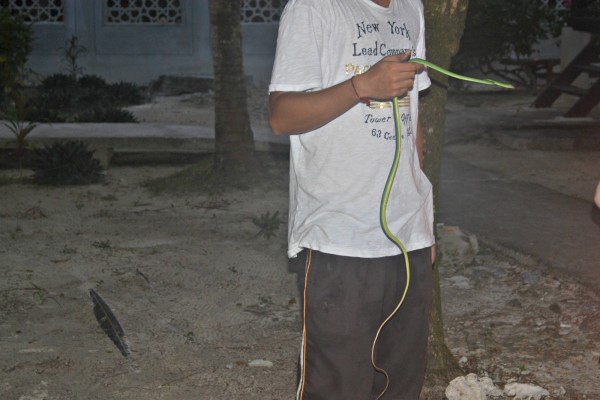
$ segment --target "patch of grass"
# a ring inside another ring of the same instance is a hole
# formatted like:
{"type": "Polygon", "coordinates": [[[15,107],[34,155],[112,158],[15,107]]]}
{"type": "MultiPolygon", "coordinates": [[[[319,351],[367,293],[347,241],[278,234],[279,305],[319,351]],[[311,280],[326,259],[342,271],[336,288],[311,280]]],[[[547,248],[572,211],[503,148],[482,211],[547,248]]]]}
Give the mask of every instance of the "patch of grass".
{"type": "Polygon", "coordinates": [[[0,186],[3,186],[15,184],[29,184],[34,183],[33,179],[32,177],[20,176],[16,176],[0,175],[0,186]]]}
{"type": "Polygon", "coordinates": [[[216,183],[212,168],[212,158],[206,157],[198,163],[187,167],[181,170],[169,175],[161,177],[149,179],[143,182],[142,186],[149,190],[152,194],[170,193],[174,193],[178,194],[182,193],[205,192],[211,192],[216,183]]]}
{"type": "Polygon", "coordinates": [[[142,184],[154,194],[167,193],[177,194],[192,193],[219,194],[231,189],[246,190],[250,188],[255,181],[255,176],[251,173],[241,173],[237,174],[229,173],[223,173],[216,171],[213,165],[213,161],[212,156],[207,156],[199,162],[167,176],[148,180],[142,184]]]}
{"type": "Polygon", "coordinates": [[[105,209],[101,209],[96,213],[92,215],[92,217],[97,218],[107,218],[111,217],[111,215],[110,211],[105,209]]]}
{"type": "Polygon", "coordinates": [[[92,246],[99,249],[105,250],[109,250],[112,248],[111,244],[109,240],[105,240],[101,241],[96,241],[92,243],[92,246]]]}
{"type": "Polygon", "coordinates": [[[254,187],[263,187],[267,189],[279,184],[287,185],[287,178],[288,160],[271,154],[255,154],[254,164],[245,170],[225,171],[220,171],[214,167],[214,161],[213,154],[207,154],[200,161],[177,172],[163,177],[146,180],[142,185],[154,194],[168,193],[175,194],[198,193],[213,195],[221,194],[233,190],[247,190],[254,187]]]}
{"type": "Polygon", "coordinates": [[[117,199],[114,195],[110,194],[108,195],[102,196],[100,199],[103,201],[117,201],[117,199]]]}
{"type": "Polygon", "coordinates": [[[63,249],[61,251],[62,254],[72,255],[77,253],[77,249],[68,247],[67,245],[64,245],[63,249]]]}

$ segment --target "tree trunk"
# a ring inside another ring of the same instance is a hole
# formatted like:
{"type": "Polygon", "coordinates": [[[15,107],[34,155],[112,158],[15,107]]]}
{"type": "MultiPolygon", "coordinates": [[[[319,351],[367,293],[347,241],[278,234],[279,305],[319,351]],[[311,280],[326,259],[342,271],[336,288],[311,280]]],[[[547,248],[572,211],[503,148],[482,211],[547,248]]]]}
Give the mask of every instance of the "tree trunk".
{"type": "Polygon", "coordinates": [[[241,24],[240,20],[241,12],[241,1],[209,0],[209,6],[212,41],[212,50],[214,74],[215,130],[215,152],[214,165],[217,173],[245,172],[254,166],[254,141],[247,106],[247,94],[243,66],[241,24]]]}
{"type": "MultiPolygon", "coordinates": [[[[428,60],[444,68],[448,68],[452,58],[458,50],[465,20],[468,0],[423,0],[425,10],[427,53],[428,60]]],[[[423,126],[424,142],[425,172],[433,185],[435,202],[436,204],[440,178],[441,155],[444,136],[445,112],[447,93],[448,77],[430,70],[430,76],[433,81],[433,85],[421,103],[421,121],[423,126]]],[[[431,399],[442,399],[444,389],[451,380],[462,373],[456,361],[445,344],[443,327],[439,278],[437,267],[434,271],[434,301],[430,321],[429,348],[429,356],[424,398],[431,399]]]]}

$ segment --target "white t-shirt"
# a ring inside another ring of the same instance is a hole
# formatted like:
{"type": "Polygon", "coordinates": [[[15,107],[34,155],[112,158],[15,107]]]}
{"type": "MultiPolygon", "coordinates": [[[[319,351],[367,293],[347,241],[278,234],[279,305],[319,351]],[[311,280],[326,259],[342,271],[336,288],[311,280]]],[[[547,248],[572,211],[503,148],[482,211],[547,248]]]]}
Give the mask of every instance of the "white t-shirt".
{"type": "MultiPolygon", "coordinates": [[[[379,109],[360,103],[329,123],[313,131],[291,136],[290,197],[288,241],[288,255],[293,258],[303,247],[338,255],[371,258],[400,254],[401,250],[384,235],[379,220],[380,200],[395,152],[395,130],[391,103],[383,103],[379,109]]],[[[425,58],[423,9],[421,0],[392,0],[389,8],[382,7],[369,0],[290,0],[282,15],[274,67],[269,91],[306,91],[327,88],[364,72],[383,57],[409,50],[413,57],[425,58]]],[[[402,129],[402,152],[398,171],[388,206],[388,225],[409,251],[431,246],[434,242],[431,184],[420,169],[416,148],[416,123],[418,115],[418,93],[432,84],[424,71],[417,76],[413,90],[401,101],[402,129]]]]}

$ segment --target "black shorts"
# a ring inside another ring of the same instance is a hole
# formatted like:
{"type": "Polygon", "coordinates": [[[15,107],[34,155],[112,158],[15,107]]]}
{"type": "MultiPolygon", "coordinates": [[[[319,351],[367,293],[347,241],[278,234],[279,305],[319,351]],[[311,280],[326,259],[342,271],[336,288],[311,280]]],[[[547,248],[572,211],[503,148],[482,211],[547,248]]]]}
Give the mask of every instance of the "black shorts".
{"type": "Polygon", "coordinates": [[[375,364],[389,375],[389,385],[386,390],[387,379],[384,374],[378,372],[372,364],[372,347],[379,328],[397,306],[404,292],[406,283],[406,269],[403,255],[379,258],[357,258],[332,255],[305,249],[298,257],[306,262],[301,282],[303,322],[303,339],[299,370],[298,400],[360,400],[375,399],[385,390],[382,399],[399,400],[418,400],[424,379],[427,357],[428,324],[432,298],[432,279],[431,248],[408,252],[410,266],[410,283],[406,298],[401,308],[382,329],[377,341],[374,352],[375,364]]]}

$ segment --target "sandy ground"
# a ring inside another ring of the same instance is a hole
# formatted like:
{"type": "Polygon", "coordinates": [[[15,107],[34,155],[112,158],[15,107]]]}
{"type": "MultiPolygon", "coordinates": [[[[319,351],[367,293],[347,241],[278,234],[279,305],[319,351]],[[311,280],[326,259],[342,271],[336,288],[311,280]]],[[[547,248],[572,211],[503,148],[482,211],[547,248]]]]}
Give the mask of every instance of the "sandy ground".
{"type": "MultiPolygon", "coordinates": [[[[278,211],[284,221],[287,214],[286,162],[278,161],[271,167],[280,174],[271,186],[214,196],[193,194],[151,195],[141,184],[149,178],[165,176],[181,168],[171,166],[111,167],[104,184],[66,188],[49,188],[17,183],[0,187],[0,400],[139,399],[293,399],[295,388],[295,363],[300,344],[299,300],[295,275],[287,268],[285,223],[268,239],[261,237],[253,218],[278,211]],[[123,327],[132,354],[125,359],[98,326],[88,290],[95,289],[111,307],[123,327]]],[[[440,268],[447,344],[466,372],[490,376],[500,388],[512,381],[537,384],[552,393],[547,399],[600,399],[600,300],[582,286],[517,254],[509,253],[448,226],[439,228],[444,256],[440,268]]],[[[580,180],[582,170],[600,171],[598,153],[542,151],[538,153],[520,152],[480,140],[452,144],[454,154],[526,180],[539,181],[551,188],[586,198],[589,187],[570,184],[580,180]],[[547,173],[554,166],[567,176],[547,173]],[[503,160],[488,166],[490,159],[503,160]]],[[[203,94],[163,99],[133,109],[140,121],[208,124],[212,120],[211,103],[203,94]]],[[[255,101],[253,115],[264,122],[264,102],[255,101]]],[[[0,171],[0,176],[14,175],[17,171],[0,171]]]]}

